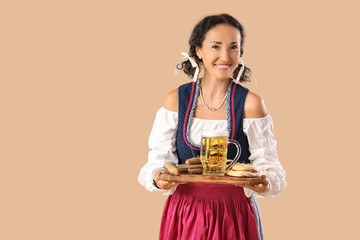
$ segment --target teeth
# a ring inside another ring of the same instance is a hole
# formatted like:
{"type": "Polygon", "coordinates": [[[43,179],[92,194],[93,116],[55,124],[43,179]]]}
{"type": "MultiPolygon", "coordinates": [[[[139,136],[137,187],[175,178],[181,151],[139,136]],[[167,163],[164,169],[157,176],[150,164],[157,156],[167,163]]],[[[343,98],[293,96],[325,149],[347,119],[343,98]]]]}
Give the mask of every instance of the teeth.
{"type": "Polygon", "coordinates": [[[228,65],[216,65],[217,67],[222,68],[228,68],[230,66],[228,65]]]}

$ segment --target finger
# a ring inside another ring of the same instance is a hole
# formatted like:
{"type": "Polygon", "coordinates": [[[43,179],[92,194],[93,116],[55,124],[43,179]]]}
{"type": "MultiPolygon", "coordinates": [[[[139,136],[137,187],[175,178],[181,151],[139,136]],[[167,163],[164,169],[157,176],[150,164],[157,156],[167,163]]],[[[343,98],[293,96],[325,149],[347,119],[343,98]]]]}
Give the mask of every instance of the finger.
{"type": "Polygon", "coordinates": [[[179,183],[175,182],[174,181],[171,185],[171,187],[174,187],[179,185],[179,183]]]}
{"type": "Polygon", "coordinates": [[[250,189],[251,190],[255,190],[255,187],[251,185],[246,185],[243,187],[250,189]]]}
{"type": "Polygon", "coordinates": [[[267,185],[262,185],[260,190],[259,188],[259,192],[266,192],[268,190],[268,186],[267,185]]]}
{"type": "Polygon", "coordinates": [[[159,180],[158,183],[157,183],[160,188],[163,189],[167,190],[173,187],[178,185],[178,183],[176,182],[170,182],[162,180],[159,180]]]}
{"type": "Polygon", "coordinates": [[[161,172],[157,172],[157,173],[154,177],[155,182],[159,181],[161,178],[161,172]]]}
{"type": "Polygon", "coordinates": [[[269,185],[269,181],[265,181],[264,184],[265,187],[268,187],[269,185]]]}
{"type": "Polygon", "coordinates": [[[167,186],[168,185],[170,187],[176,186],[178,183],[176,182],[168,182],[167,186]]]}
{"type": "Polygon", "coordinates": [[[263,185],[268,186],[269,185],[269,181],[265,179],[263,181],[263,185]]]}
{"type": "Polygon", "coordinates": [[[268,183],[270,181],[267,180],[267,176],[265,175],[261,175],[262,182],[264,183],[268,183]]]}
{"type": "Polygon", "coordinates": [[[167,185],[170,184],[166,181],[162,180],[158,180],[157,183],[158,187],[162,189],[167,189],[167,185]]]}
{"type": "Polygon", "coordinates": [[[259,185],[255,185],[250,188],[252,190],[258,192],[263,192],[264,191],[263,184],[257,184],[259,185]]]}

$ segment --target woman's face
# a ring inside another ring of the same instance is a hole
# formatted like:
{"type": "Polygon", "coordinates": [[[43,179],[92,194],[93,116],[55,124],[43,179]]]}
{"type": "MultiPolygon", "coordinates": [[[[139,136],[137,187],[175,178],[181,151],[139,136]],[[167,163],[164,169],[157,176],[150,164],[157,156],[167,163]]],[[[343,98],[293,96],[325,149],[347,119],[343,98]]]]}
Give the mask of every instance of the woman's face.
{"type": "Polygon", "coordinates": [[[218,79],[228,79],[237,67],[240,56],[240,39],[241,41],[240,31],[236,28],[230,25],[224,24],[219,24],[207,31],[201,48],[196,46],[196,52],[198,57],[202,59],[203,63],[205,69],[204,78],[210,74],[211,75],[218,79]]]}

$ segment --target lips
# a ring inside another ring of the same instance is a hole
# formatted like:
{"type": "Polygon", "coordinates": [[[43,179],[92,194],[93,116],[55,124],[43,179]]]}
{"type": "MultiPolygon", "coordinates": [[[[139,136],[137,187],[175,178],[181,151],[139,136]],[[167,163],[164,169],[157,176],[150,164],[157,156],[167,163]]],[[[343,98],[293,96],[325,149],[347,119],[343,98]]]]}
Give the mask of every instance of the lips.
{"type": "Polygon", "coordinates": [[[230,64],[214,64],[218,69],[225,70],[230,69],[228,68],[232,65],[230,64]]]}

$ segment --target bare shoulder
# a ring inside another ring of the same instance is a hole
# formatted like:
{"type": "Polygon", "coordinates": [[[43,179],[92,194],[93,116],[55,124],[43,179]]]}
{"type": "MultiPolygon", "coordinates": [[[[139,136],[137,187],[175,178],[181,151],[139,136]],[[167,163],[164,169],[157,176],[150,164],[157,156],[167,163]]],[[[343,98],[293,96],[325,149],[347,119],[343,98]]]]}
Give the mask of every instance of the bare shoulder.
{"type": "Polygon", "coordinates": [[[268,113],[264,100],[258,95],[250,91],[247,96],[246,98],[245,107],[245,114],[244,118],[260,118],[265,117],[268,113]]]}
{"type": "Polygon", "coordinates": [[[170,91],[165,98],[163,105],[164,108],[171,111],[178,112],[178,89],[173,89],[175,90],[170,91]]]}

